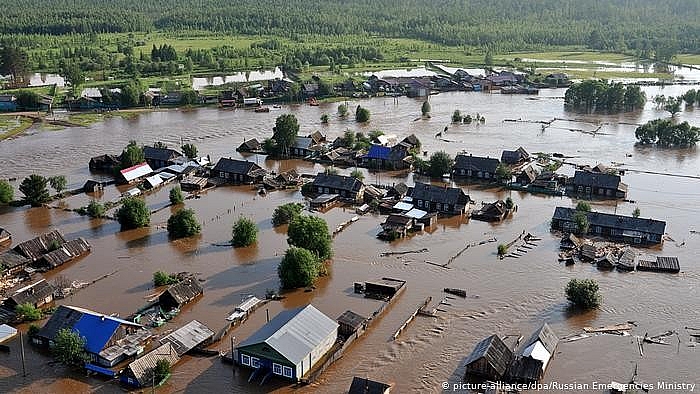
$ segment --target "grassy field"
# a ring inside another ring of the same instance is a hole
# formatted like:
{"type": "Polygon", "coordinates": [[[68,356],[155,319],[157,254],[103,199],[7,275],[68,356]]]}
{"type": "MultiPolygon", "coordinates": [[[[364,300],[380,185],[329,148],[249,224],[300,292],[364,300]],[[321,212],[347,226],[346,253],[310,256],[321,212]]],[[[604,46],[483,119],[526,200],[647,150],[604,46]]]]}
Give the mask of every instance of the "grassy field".
{"type": "Polygon", "coordinates": [[[26,118],[13,115],[5,115],[3,114],[0,118],[0,141],[21,134],[32,126],[32,121],[26,118]]]}

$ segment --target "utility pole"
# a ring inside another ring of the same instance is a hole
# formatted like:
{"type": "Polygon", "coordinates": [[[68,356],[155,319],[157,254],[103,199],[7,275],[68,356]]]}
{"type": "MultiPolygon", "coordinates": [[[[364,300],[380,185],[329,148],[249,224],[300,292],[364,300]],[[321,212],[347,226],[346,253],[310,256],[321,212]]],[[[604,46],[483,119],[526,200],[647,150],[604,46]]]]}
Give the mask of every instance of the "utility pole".
{"type": "Polygon", "coordinates": [[[20,330],[19,335],[19,336],[21,351],[21,358],[23,374],[23,378],[27,376],[26,372],[25,357],[24,345],[22,332],[20,330]]]}
{"type": "MultiPolygon", "coordinates": [[[[232,369],[232,373],[233,379],[235,379],[235,365],[234,348],[235,336],[231,336],[230,343],[231,341],[231,349],[232,369]]],[[[234,380],[232,380],[232,386],[234,381],[234,380]]]]}

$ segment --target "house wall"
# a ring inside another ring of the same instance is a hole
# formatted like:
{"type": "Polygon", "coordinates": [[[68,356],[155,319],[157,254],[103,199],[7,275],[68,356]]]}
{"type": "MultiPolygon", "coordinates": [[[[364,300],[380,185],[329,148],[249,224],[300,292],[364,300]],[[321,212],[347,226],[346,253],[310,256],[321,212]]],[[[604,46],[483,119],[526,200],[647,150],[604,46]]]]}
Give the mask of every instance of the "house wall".
{"type": "Polygon", "coordinates": [[[337,338],[337,327],[315,348],[312,351],[308,356],[297,365],[297,372],[296,377],[299,378],[303,377],[309,370],[315,366],[318,362],[333,346],[337,338]]]}
{"type": "Polygon", "coordinates": [[[471,178],[489,180],[494,179],[494,174],[487,171],[483,171],[468,169],[459,168],[454,170],[454,174],[455,176],[471,178]]]}
{"type": "Polygon", "coordinates": [[[250,177],[246,175],[242,174],[219,171],[220,172],[216,175],[220,178],[230,183],[253,183],[254,180],[250,177]]]}
{"type": "Polygon", "coordinates": [[[465,375],[466,376],[474,375],[494,380],[499,380],[502,376],[490,365],[486,359],[482,357],[466,366],[465,375]]]}
{"type": "MultiPolygon", "coordinates": [[[[639,232],[635,232],[637,236],[633,237],[624,236],[622,230],[617,228],[603,226],[591,225],[587,234],[599,236],[608,238],[612,240],[629,243],[647,245],[654,244],[658,244],[662,242],[662,237],[658,234],[653,234],[641,231],[639,232]]],[[[552,219],[552,229],[575,233],[578,231],[574,221],[570,221],[557,219],[552,219]]]]}

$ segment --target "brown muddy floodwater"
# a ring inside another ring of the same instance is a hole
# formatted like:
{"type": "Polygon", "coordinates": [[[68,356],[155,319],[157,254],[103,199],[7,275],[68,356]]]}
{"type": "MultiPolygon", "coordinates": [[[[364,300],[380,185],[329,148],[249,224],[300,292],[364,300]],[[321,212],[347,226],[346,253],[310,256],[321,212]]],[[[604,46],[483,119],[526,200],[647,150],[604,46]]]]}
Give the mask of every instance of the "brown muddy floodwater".
{"type": "MultiPolygon", "coordinates": [[[[442,392],[442,382],[458,383],[464,373],[464,360],[478,341],[489,335],[526,335],[545,319],[560,337],[579,332],[585,326],[637,321],[633,335],[678,330],[681,345],[647,345],[642,359],[632,337],[604,336],[560,344],[543,380],[565,383],[627,381],[638,366],[639,381],[700,383],[700,348],[691,347],[685,326],[700,327],[700,313],[697,306],[700,284],[700,236],[689,232],[698,228],[700,180],[628,171],[624,178],[634,204],[622,202],[593,203],[596,210],[629,214],[638,206],[643,216],[666,220],[670,240],[653,253],[680,257],[681,274],[599,272],[587,263],[566,267],[557,263],[558,237],[549,233],[549,222],[555,207],[576,205],[570,198],[540,196],[469,185],[462,186],[477,203],[511,196],[520,209],[512,218],[496,225],[460,218],[442,219],[434,229],[388,244],[376,239],[382,217],[366,215],[333,239],[335,255],[327,277],[320,279],[314,292],[293,291],[282,301],[268,304],[271,317],[283,309],[311,303],[333,319],[349,308],[367,316],[379,304],[352,294],[353,282],[387,276],[407,280],[407,289],[370,330],[312,386],[296,388],[276,379],[263,386],[246,383],[249,371],[233,371],[216,358],[186,358],[175,366],[171,379],[157,391],[165,393],[256,392],[304,392],[339,393],[348,388],[353,375],[394,383],[396,392],[442,392]],[[494,242],[471,248],[446,269],[426,264],[425,260],[444,262],[468,243],[494,237],[506,243],[524,230],[544,239],[522,258],[498,261],[494,242]],[[595,278],[605,299],[600,310],[582,314],[569,313],[562,288],[570,278],[595,278]],[[393,332],[427,295],[440,299],[443,287],[465,288],[470,297],[450,301],[438,318],[418,317],[396,341],[389,340],[393,332]],[[429,248],[428,254],[379,257],[381,251],[429,248]]],[[[349,103],[351,108],[360,103],[371,111],[371,123],[362,126],[333,117],[328,126],[318,120],[323,113],[335,114],[337,104],[291,106],[261,114],[250,111],[209,109],[149,112],[130,120],[116,118],[85,128],[29,132],[15,139],[0,142],[0,178],[22,178],[32,173],[68,175],[70,186],[79,187],[91,176],[86,167],[90,156],[118,152],[132,138],[148,145],[159,140],[178,147],[181,140],[194,143],[214,160],[224,156],[240,157],[234,150],[246,138],[266,138],[279,114],[291,112],[299,118],[302,136],[319,129],[332,140],[346,129],[368,131],[376,128],[402,137],[415,132],[426,151],[468,152],[499,157],[501,150],[522,146],[530,152],[556,152],[575,157],[572,161],[587,164],[619,162],[629,169],[700,176],[700,157],[696,149],[668,150],[635,147],[634,125],[666,115],[650,105],[642,112],[617,116],[577,115],[563,111],[563,90],[544,90],[536,97],[475,93],[447,93],[431,97],[432,119],[419,120],[421,102],[410,99],[377,98],[349,103]],[[574,130],[594,130],[594,124],[558,121],[543,132],[539,124],[502,122],[506,119],[549,120],[556,117],[606,123],[596,136],[574,130]],[[487,117],[485,125],[449,125],[454,109],[487,117]],[[447,126],[443,141],[433,136],[447,126]]],[[[195,318],[217,331],[226,324],[224,318],[245,294],[261,295],[280,286],[275,269],[286,247],[285,229],[271,227],[271,213],[278,204],[303,199],[298,192],[274,192],[260,198],[250,186],[216,188],[197,200],[186,201],[204,224],[200,237],[169,242],[164,225],[170,213],[170,207],[154,214],[150,228],[120,232],[117,222],[90,219],[58,209],[0,207],[0,226],[9,230],[16,242],[58,227],[68,238],[85,237],[93,245],[92,254],[46,275],[89,281],[116,270],[114,274],[60,302],[108,313],[131,314],[153,293],[152,274],[155,270],[197,272],[204,281],[205,295],[158,331],[171,330],[195,318]],[[231,223],[241,215],[252,217],[261,229],[256,245],[238,250],[212,245],[229,239],[231,223]]],[[[123,392],[117,384],[74,374],[48,363],[50,359],[28,346],[28,376],[23,378],[17,341],[13,342],[11,354],[0,354],[0,392],[48,393],[123,392]]],[[[296,168],[303,173],[314,173],[322,167],[299,161],[274,162],[251,156],[266,168],[296,168]]],[[[265,311],[261,309],[232,334],[240,341],[264,323],[265,311]]],[[[371,183],[413,182],[412,174],[366,174],[371,183]]],[[[353,211],[337,208],[321,215],[333,227],[355,215],[353,211]]],[[[168,186],[145,198],[153,209],[167,205],[168,186]]],[[[649,98],[656,94],[677,95],[688,89],[675,86],[645,89],[649,98]]],[[[61,203],[70,208],[85,205],[91,197],[79,194],[61,203]]],[[[700,112],[689,110],[677,116],[696,125],[700,123],[700,112]]],[[[119,191],[111,187],[102,198],[115,199],[119,191]]],[[[227,349],[228,337],[212,348],[227,349]]]]}

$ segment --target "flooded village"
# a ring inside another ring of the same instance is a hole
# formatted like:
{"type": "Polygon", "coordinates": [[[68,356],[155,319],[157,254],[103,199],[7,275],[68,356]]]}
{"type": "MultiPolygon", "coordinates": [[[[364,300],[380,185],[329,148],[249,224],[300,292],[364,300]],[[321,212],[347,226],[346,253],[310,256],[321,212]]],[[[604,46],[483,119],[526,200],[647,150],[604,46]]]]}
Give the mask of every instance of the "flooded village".
{"type": "MultiPolygon", "coordinates": [[[[376,97],[349,97],[345,103],[312,102],[251,108],[207,108],[150,110],[129,118],[114,117],[96,124],[53,131],[32,130],[0,144],[0,179],[10,179],[14,188],[30,174],[67,176],[67,196],[38,207],[0,206],[0,260],[3,265],[3,335],[10,336],[0,357],[0,392],[96,392],[151,391],[160,359],[173,367],[157,392],[368,392],[370,385],[378,392],[467,392],[466,382],[558,383],[574,385],[551,392],[588,392],[596,381],[600,392],[614,392],[629,382],[654,384],[654,392],[684,392],[680,385],[698,383],[700,316],[696,303],[700,286],[698,210],[700,160],[696,147],[668,149],[636,144],[635,128],[666,113],[649,102],[642,110],[615,115],[581,114],[564,110],[564,88],[540,88],[508,83],[509,89],[484,89],[466,74],[457,87],[447,82],[441,94],[426,95],[426,83],[409,83],[400,95],[384,87],[376,97]],[[274,208],[289,202],[303,203],[303,214],[325,219],[332,239],[333,255],[313,285],[283,290],[277,270],[287,248],[287,225],[272,226],[274,208]],[[90,359],[79,372],[54,362],[48,348],[63,327],[83,334],[90,359]],[[602,295],[600,308],[582,312],[571,308],[563,292],[568,280],[595,279],[602,295]],[[294,114],[301,128],[281,159],[263,153],[279,116],[294,114]],[[151,215],[149,226],[122,231],[115,217],[121,199],[131,196],[144,199],[151,215]],[[176,239],[168,237],[168,218],[183,206],[195,212],[202,234],[176,239]],[[241,217],[250,218],[260,230],[255,243],[244,247],[231,247],[231,225],[241,217]],[[132,141],[144,146],[145,162],[115,172],[121,151],[132,141]],[[51,312],[31,330],[29,323],[16,323],[16,305],[28,303],[51,312]],[[419,166],[441,150],[455,160],[441,176],[431,178],[419,166]],[[105,218],[92,218],[79,212],[94,199],[107,206],[105,218]],[[168,191],[177,184],[185,192],[184,204],[170,204],[168,191]],[[154,286],[154,272],[174,273],[173,283],[154,286]],[[359,105],[371,113],[369,122],[356,123],[353,115],[359,105]],[[346,140],[360,131],[368,142],[358,149],[346,140]],[[182,144],[195,144],[199,154],[187,158],[181,151],[182,144]],[[479,121],[454,122],[455,110],[479,121]],[[338,104],[346,104],[351,116],[338,116],[338,104]],[[429,102],[429,117],[420,107],[429,102]]],[[[642,86],[647,96],[682,94],[688,86],[642,86]]],[[[697,110],[689,109],[675,115],[695,125],[700,121],[697,110]]],[[[367,79],[370,90],[386,81],[388,77],[367,79]]]]}

